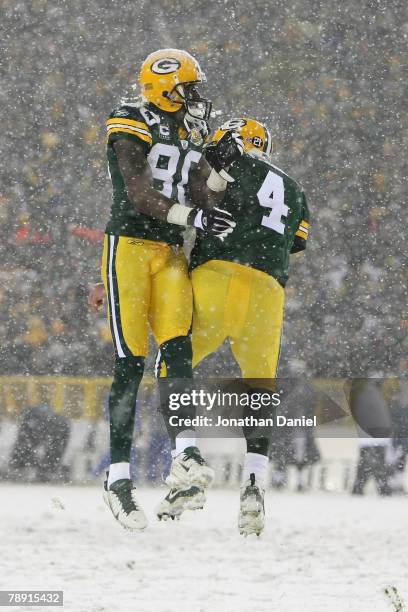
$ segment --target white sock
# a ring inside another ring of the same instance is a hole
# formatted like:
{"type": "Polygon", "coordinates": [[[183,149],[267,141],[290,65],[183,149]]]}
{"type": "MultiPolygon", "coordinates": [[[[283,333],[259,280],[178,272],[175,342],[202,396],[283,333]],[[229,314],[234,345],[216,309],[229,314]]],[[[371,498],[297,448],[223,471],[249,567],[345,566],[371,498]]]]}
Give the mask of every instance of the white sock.
{"type": "Polygon", "coordinates": [[[261,454],[255,453],[246,453],[245,458],[243,471],[242,478],[242,482],[245,483],[249,478],[251,473],[255,474],[256,483],[264,489],[266,484],[267,472],[269,460],[267,456],[261,454]]]}
{"type": "Polygon", "coordinates": [[[175,457],[182,452],[189,446],[196,446],[196,436],[194,430],[184,430],[175,437],[176,448],[172,452],[172,456],[175,457]]]}
{"type": "Polygon", "coordinates": [[[122,479],[130,479],[130,464],[127,462],[117,462],[119,463],[110,464],[109,470],[108,481],[108,488],[116,481],[122,479]]]}

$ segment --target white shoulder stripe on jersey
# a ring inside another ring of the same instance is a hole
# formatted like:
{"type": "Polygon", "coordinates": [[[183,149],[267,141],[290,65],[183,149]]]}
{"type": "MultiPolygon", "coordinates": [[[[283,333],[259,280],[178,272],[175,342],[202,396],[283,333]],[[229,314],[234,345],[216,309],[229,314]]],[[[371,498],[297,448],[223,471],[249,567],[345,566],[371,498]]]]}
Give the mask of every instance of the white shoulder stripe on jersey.
{"type": "Polygon", "coordinates": [[[113,129],[118,128],[127,129],[132,131],[141,133],[148,136],[151,136],[150,132],[141,128],[121,123],[117,123],[119,124],[110,124],[106,127],[108,132],[113,129]]]}

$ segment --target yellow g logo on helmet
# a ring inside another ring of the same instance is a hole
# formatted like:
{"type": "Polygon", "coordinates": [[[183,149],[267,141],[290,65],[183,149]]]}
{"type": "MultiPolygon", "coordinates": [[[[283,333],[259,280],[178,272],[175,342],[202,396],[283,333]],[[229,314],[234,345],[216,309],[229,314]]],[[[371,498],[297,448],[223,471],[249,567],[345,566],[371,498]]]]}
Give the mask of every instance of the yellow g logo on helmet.
{"type": "Polygon", "coordinates": [[[154,52],[147,57],[143,63],[139,75],[139,82],[143,98],[165,112],[176,112],[184,106],[187,110],[188,103],[192,104],[193,98],[196,103],[200,102],[203,107],[204,118],[208,118],[211,108],[211,103],[199,95],[196,88],[197,85],[207,80],[196,59],[184,50],[172,49],[163,49],[154,52]]]}
{"type": "Polygon", "coordinates": [[[223,124],[215,133],[212,140],[218,141],[226,131],[231,130],[239,132],[243,139],[244,144],[244,148],[247,153],[256,151],[257,149],[260,153],[264,153],[269,158],[271,157],[272,149],[272,142],[270,134],[267,128],[261,123],[256,120],[246,117],[240,118],[233,118],[223,124]]]}
{"type": "Polygon", "coordinates": [[[180,63],[177,59],[173,58],[165,58],[157,60],[151,65],[151,69],[153,73],[158,74],[167,74],[175,72],[181,67],[180,63]]]}

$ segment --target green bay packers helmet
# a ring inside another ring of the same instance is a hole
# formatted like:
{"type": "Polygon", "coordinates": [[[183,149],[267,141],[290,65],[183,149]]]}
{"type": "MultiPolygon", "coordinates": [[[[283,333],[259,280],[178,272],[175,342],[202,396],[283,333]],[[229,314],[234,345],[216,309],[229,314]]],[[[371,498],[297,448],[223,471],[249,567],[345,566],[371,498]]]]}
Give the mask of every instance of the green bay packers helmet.
{"type": "Polygon", "coordinates": [[[164,111],[172,113],[184,108],[191,118],[207,121],[211,111],[211,102],[200,95],[197,88],[199,84],[206,82],[206,78],[197,60],[184,50],[172,49],[164,49],[153,52],[146,58],[141,67],[139,75],[139,83],[141,88],[142,98],[164,111]]]}
{"type": "Polygon", "coordinates": [[[240,118],[233,118],[223,124],[215,133],[211,139],[217,142],[223,135],[227,131],[237,131],[242,136],[244,144],[244,150],[248,153],[256,154],[257,153],[266,155],[269,160],[271,158],[272,150],[272,142],[269,130],[261,123],[254,119],[246,117],[240,118]]]}

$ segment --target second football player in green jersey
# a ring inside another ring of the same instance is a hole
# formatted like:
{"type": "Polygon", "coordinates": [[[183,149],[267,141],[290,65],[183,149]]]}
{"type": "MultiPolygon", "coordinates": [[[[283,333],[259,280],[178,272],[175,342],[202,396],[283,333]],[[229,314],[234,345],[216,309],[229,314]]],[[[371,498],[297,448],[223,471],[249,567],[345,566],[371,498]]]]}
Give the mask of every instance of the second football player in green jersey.
{"type": "Polygon", "coordinates": [[[286,283],[288,278],[289,258],[290,254],[304,249],[308,235],[309,223],[309,213],[305,195],[299,183],[268,161],[252,155],[248,153],[242,156],[231,168],[229,172],[234,181],[228,185],[222,207],[233,214],[236,225],[234,232],[222,240],[209,236],[197,235],[195,246],[191,255],[191,269],[209,260],[226,260],[258,269],[276,278],[283,287],[286,283]]]}
{"type": "MultiPolygon", "coordinates": [[[[256,120],[245,117],[232,120],[223,125],[206,148],[206,158],[217,172],[221,167],[216,143],[230,130],[237,130],[242,138],[246,153],[227,168],[217,186],[220,191],[224,190],[223,207],[233,215],[236,225],[233,233],[221,239],[198,235],[191,257],[194,309],[192,333],[193,359],[194,366],[213,353],[227,340],[244,378],[252,380],[255,393],[274,389],[280,353],[285,297],[284,287],[287,280],[290,254],[305,249],[309,226],[309,214],[305,196],[299,184],[270,162],[271,147],[269,131],[256,120]]],[[[271,428],[260,426],[243,427],[247,450],[243,466],[238,527],[242,535],[260,534],[264,526],[264,494],[267,477],[269,440],[273,434],[271,428]]],[[[261,420],[271,414],[266,408],[256,413],[261,420]]],[[[250,409],[245,416],[253,416],[250,409]]]]}

